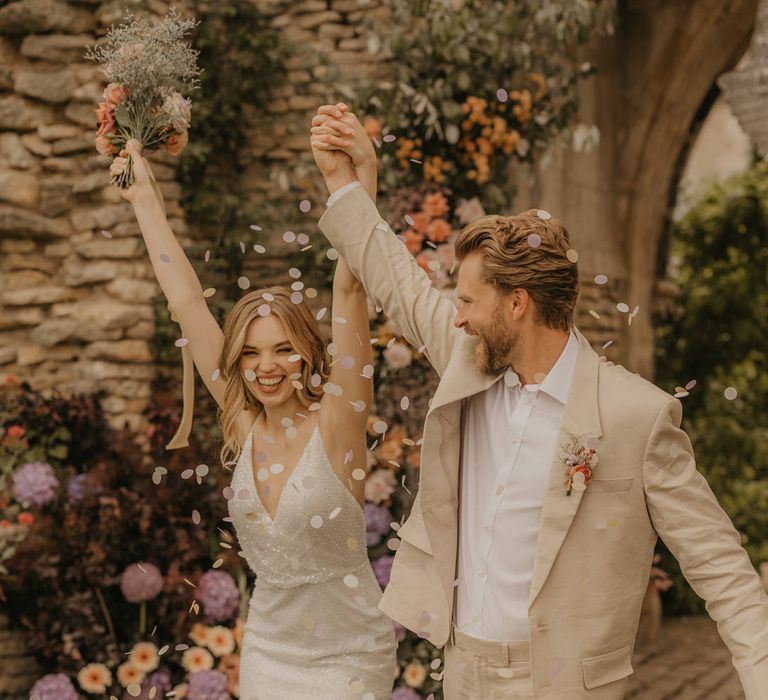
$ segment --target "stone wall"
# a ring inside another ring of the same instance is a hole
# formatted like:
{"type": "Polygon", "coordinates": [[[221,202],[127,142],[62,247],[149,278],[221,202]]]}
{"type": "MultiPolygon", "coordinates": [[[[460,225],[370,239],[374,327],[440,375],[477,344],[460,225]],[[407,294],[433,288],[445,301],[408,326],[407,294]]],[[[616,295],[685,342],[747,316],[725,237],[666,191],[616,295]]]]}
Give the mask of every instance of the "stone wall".
{"type": "MultiPolygon", "coordinates": [[[[83,49],[119,17],[115,4],[89,0],[17,0],[0,7],[0,357],[0,372],[13,372],[40,389],[66,391],[106,390],[105,406],[114,424],[141,428],[153,380],[162,369],[152,358],[150,342],[154,333],[153,300],[158,293],[130,208],[107,183],[107,160],[93,151],[94,110],[104,84],[95,66],[83,60],[83,49]]],[[[565,221],[580,257],[583,284],[577,321],[598,349],[613,340],[605,355],[649,376],[653,347],[648,331],[651,305],[665,302],[669,287],[655,281],[654,246],[642,243],[649,237],[658,242],[671,175],[665,161],[655,166],[659,173],[655,187],[639,191],[630,182],[631,171],[616,150],[629,143],[633,160],[653,157],[631,129],[649,129],[647,122],[623,111],[627,94],[639,95],[659,78],[659,73],[638,74],[632,83],[633,59],[622,54],[621,46],[650,41],[641,23],[625,24],[622,36],[596,45],[594,62],[605,67],[599,78],[584,86],[585,121],[599,123],[604,142],[593,154],[556,153],[544,172],[520,173],[521,193],[509,210],[541,205],[565,221]],[[631,329],[627,315],[615,309],[618,302],[642,307],[631,329]],[[641,214],[640,204],[653,198],[653,218],[641,214]],[[596,274],[607,274],[609,283],[600,286],[593,281],[596,274]]],[[[258,212],[259,202],[277,203],[286,210],[286,226],[309,233],[316,248],[323,244],[316,226],[325,196],[308,148],[308,123],[317,104],[350,96],[361,82],[380,81],[390,75],[389,67],[367,51],[363,19],[387,20],[380,0],[253,0],[290,43],[319,52],[314,63],[298,53],[288,58],[285,75],[264,117],[245,110],[242,118],[251,124],[247,147],[238,162],[243,188],[258,212]],[[321,80],[332,69],[339,72],[339,90],[330,90],[321,80]],[[298,202],[307,197],[314,205],[307,216],[298,215],[298,202]]],[[[247,255],[244,272],[254,286],[287,281],[284,254],[298,252],[282,241],[283,228],[276,226],[263,232],[267,256],[247,255]]],[[[205,238],[206,232],[185,221],[171,158],[155,164],[175,231],[184,241],[205,238]]],[[[713,80],[743,42],[734,20],[748,16],[751,0],[741,0],[724,25],[731,33],[719,60],[706,64],[711,74],[687,81],[699,89],[713,80]]],[[[646,24],[669,13],[662,2],[643,14],[646,24]]],[[[665,141],[665,153],[682,140],[686,129],[676,129],[665,141]]],[[[152,10],[163,15],[170,5],[166,2],[147,0],[152,10]]],[[[310,305],[316,309],[328,304],[327,288],[310,305]]],[[[683,18],[687,10],[678,2],[675,10],[683,18]]],[[[724,4],[706,0],[711,10],[724,4]]],[[[642,12],[631,2],[630,15],[642,12]]],[[[666,35],[653,40],[662,47],[666,35]]],[[[685,104],[698,104],[695,94],[685,104]]]]}

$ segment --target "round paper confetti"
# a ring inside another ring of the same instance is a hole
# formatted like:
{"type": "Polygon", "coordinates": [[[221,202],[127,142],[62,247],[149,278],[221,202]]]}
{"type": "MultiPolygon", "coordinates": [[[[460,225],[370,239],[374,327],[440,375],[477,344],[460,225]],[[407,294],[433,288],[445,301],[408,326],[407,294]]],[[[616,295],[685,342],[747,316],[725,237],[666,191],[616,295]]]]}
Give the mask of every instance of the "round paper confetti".
{"type": "Polygon", "coordinates": [[[264,229],[258,225],[254,224],[249,226],[249,228],[255,231],[260,231],[264,229]]]}
{"type": "Polygon", "coordinates": [[[310,524],[313,528],[318,529],[323,526],[323,519],[320,515],[316,515],[311,518],[310,523],[310,524]]]}
{"type": "Polygon", "coordinates": [[[126,689],[127,693],[132,697],[138,697],[141,693],[141,685],[135,682],[129,684],[126,689]]]}
{"type": "Polygon", "coordinates": [[[617,304],[617,309],[622,313],[626,313],[629,311],[629,307],[626,303],[620,302],[622,303],[617,304]]]}
{"type": "Polygon", "coordinates": [[[272,474],[277,475],[283,472],[284,471],[284,467],[283,465],[279,463],[275,463],[270,466],[269,470],[272,474]]]}
{"type": "Polygon", "coordinates": [[[359,584],[358,578],[352,574],[348,574],[343,577],[343,582],[347,587],[352,589],[356,588],[359,584]]]}
{"type": "Polygon", "coordinates": [[[258,244],[254,244],[253,248],[254,252],[261,254],[265,253],[266,252],[266,248],[262,245],[258,244]]]}
{"type": "Polygon", "coordinates": [[[251,284],[248,278],[244,276],[240,276],[238,279],[237,283],[240,288],[244,290],[248,289],[249,288],[251,284]]]}
{"type": "Polygon", "coordinates": [[[367,364],[363,367],[362,372],[363,377],[369,378],[373,377],[374,372],[374,368],[373,365],[367,364]]]}
{"type": "Polygon", "coordinates": [[[724,392],[724,397],[728,400],[734,400],[737,396],[737,390],[733,387],[727,387],[724,392]]]}
{"type": "Polygon", "coordinates": [[[290,268],[288,272],[290,277],[295,278],[293,279],[298,279],[300,278],[302,273],[301,272],[298,268],[292,267],[294,268],[290,268]]]}
{"type": "Polygon", "coordinates": [[[350,402],[351,405],[354,410],[359,413],[366,409],[366,404],[364,401],[360,400],[355,400],[357,401],[350,402]]]}
{"type": "Polygon", "coordinates": [[[576,264],[579,258],[578,252],[574,249],[570,249],[566,252],[566,256],[568,260],[572,263],[576,264]]]}
{"type": "Polygon", "coordinates": [[[228,486],[223,489],[223,497],[227,500],[231,500],[235,495],[234,490],[229,486],[228,486]]]}
{"type": "Polygon", "coordinates": [[[308,244],[309,242],[309,236],[305,233],[299,233],[297,236],[297,243],[298,243],[303,246],[308,244]]]}
{"type": "Polygon", "coordinates": [[[325,316],[327,312],[327,309],[328,308],[324,307],[318,311],[316,315],[316,320],[321,320],[325,316]]]}
{"type": "Polygon", "coordinates": [[[193,523],[196,525],[199,525],[201,521],[201,516],[199,511],[198,510],[194,510],[193,509],[191,518],[193,523]]]}
{"type": "Polygon", "coordinates": [[[337,260],[339,256],[338,252],[335,249],[331,248],[326,252],[326,257],[330,260],[332,261],[337,260]]]}
{"type": "Polygon", "coordinates": [[[204,464],[199,464],[195,469],[195,474],[200,477],[204,477],[209,473],[209,469],[208,465],[204,464]]]}
{"type": "Polygon", "coordinates": [[[109,231],[105,230],[101,230],[100,233],[102,236],[108,239],[110,239],[113,237],[111,233],[109,231]]]}
{"type": "Polygon", "coordinates": [[[338,350],[336,343],[332,342],[330,342],[327,346],[327,351],[329,355],[334,356],[337,354],[338,350]]]}
{"type": "Polygon", "coordinates": [[[537,234],[532,232],[527,238],[528,245],[533,248],[538,248],[541,244],[541,237],[537,234]]]}
{"type": "Polygon", "coordinates": [[[361,481],[365,479],[367,473],[363,469],[357,468],[352,471],[352,478],[357,481],[361,481]]]}
{"type": "Polygon", "coordinates": [[[293,243],[296,239],[296,234],[292,231],[287,231],[285,232],[284,232],[282,237],[284,242],[289,243],[293,243]]]}
{"type": "Polygon", "coordinates": [[[547,211],[542,209],[538,209],[540,210],[537,210],[537,216],[542,220],[546,221],[551,219],[552,218],[551,214],[547,211]]]}
{"type": "Polygon", "coordinates": [[[307,290],[306,288],[305,294],[308,298],[313,299],[317,297],[317,290],[312,288],[308,288],[307,290]]]}
{"type": "Polygon", "coordinates": [[[386,134],[388,135],[384,135],[382,140],[386,143],[390,143],[395,141],[397,137],[395,135],[391,134],[386,134]]]}
{"type": "Polygon", "coordinates": [[[685,386],[685,390],[689,391],[694,388],[697,382],[697,380],[690,380],[685,386]]]}
{"type": "Polygon", "coordinates": [[[215,288],[209,287],[210,288],[206,288],[203,292],[203,297],[205,298],[209,298],[215,295],[216,291],[215,288]]]}
{"type": "Polygon", "coordinates": [[[594,279],[595,283],[599,285],[603,285],[607,283],[608,279],[606,275],[602,274],[598,274],[594,279]]]}
{"type": "Polygon", "coordinates": [[[408,396],[403,396],[400,402],[400,406],[401,410],[405,411],[409,408],[410,402],[408,396]]]}
{"type": "Polygon", "coordinates": [[[396,551],[400,548],[401,542],[400,538],[395,537],[388,540],[387,543],[387,547],[392,551],[396,551]]]}
{"type": "Polygon", "coordinates": [[[302,213],[306,213],[310,211],[311,209],[311,203],[310,201],[305,199],[300,202],[299,206],[300,210],[302,213]]]}
{"type": "Polygon", "coordinates": [[[165,263],[169,263],[170,262],[170,258],[166,253],[165,255],[164,253],[159,255],[159,259],[163,262],[165,263]]]}
{"type": "Polygon", "coordinates": [[[263,467],[258,470],[257,477],[257,479],[261,482],[268,480],[270,473],[268,469],[263,467]]]}
{"type": "Polygon", "coordinates": [[[499,88],[496,93],[497,100],[502,103],[507,102],[509,96],[507,91],[503,88],[499,88]]]}
{"type": "Polygon", "coordinates": [[[254,381],[256,380],[256,376],[255,372],[251,369],[250,368],[246,368],[244,372],[244,376],[247,381],[254,381]]]}
{"type": "Polygon", "coordinates": [[[290,301],[294,304],[300,304],[303,300],[303,295],[301,292],[295,291],[290,296],[290,301]]]}
{"type": "Polygon", "coordinates": [[[258,314],[261,316],[266,316],[270,314],[271,312],[270,306],[267,304],[261,304],[257,309],[258,314]]]}
{"type": "Polygon", "coordinates": [[[388,427],[387,422],[380,420],[373,423],[373,429],[374,431],[381,434],[385,433],[388,427]]]}
{"type": "Polygon", "coordinates": [[[182,347],[186,346],[189,342],[187,338],[179,338],[174,343],[176,347],[182,347]]]}

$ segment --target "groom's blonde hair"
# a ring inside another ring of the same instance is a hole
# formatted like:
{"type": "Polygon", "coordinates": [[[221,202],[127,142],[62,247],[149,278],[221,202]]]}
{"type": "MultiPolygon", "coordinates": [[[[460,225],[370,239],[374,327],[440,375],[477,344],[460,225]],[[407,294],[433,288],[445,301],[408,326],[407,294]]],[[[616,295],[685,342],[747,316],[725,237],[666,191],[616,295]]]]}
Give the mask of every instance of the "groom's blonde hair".
{"type": "Polygon", "coordinates": [[[482,254],[483,282],[494,286],[500,294],[506,294],[517,288],[523,288],[529,293],[534,303],[538,321],[547,327],[567,331],[572,327],[574,310],[578,294],[578,270],[575,251],[568,253],[571,248],[569,234],[560,221],[554,218],[542,218],[535,208],[513,216],[489,215],[476,220],[460,231],[455,242],[455,257],[458,262],[476,250],[482,254]]]}

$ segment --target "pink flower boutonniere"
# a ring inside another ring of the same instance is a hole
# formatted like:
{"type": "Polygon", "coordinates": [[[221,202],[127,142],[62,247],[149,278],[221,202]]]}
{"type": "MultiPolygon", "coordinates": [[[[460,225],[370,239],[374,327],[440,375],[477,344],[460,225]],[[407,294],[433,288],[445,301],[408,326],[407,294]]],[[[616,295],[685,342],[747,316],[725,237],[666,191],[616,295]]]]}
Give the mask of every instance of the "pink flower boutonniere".
{"type": "Polygon", "coordinates": [[[571,436],[565,447],[564,451],[565,477],[566,495],[571,496],[571,490],[584,491],[591,480],[593,470],[598,461],[595,446],[596,440],[588,438],[586,446],[576,436],[571,436]]]}

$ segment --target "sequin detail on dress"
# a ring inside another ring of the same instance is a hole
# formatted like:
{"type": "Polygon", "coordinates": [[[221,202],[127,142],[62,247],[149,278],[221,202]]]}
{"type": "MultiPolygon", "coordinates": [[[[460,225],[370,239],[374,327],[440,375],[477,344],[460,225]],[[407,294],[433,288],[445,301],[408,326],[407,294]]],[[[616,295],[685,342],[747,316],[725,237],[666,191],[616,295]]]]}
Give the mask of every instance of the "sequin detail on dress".
{"type": "Polygon", "coordinates": [[[230,482],[235,495],[229,500],[229,510],[243,555],[257,578],[250,600],[243,641],[240,670],[240,700],[389,700],[392,688],[396,645],[392,622],[377,607],[382,594],[367,557],[364,518],[359,504],[339,479],[328,459],[318,425],[314,430],[303,453],[284,486],[273,521],[267,513],[256,490],[252,464],[253,433],[249,433],[230,482]]]}

